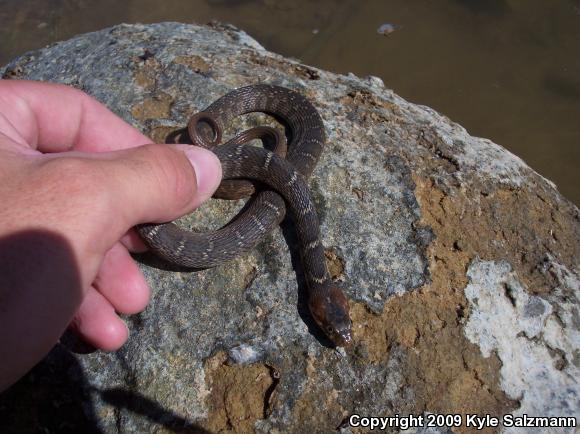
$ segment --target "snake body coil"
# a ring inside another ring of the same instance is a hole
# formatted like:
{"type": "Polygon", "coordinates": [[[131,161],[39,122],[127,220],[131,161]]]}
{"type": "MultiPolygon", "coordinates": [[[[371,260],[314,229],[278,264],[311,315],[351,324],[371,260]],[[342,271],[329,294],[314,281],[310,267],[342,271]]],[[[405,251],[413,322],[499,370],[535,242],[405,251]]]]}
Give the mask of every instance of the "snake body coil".
{"type": "Polygon", "coordinates": [[[282,220],[285,214],[285,201],[293,216],[300,245],[302,262],[308,286],[308,304],[315,321],[336,345],[345,345],[351,342],[351,325],[347,300],[342,291],[331,282],[325,261],[324,248],[321,242],[318,218],[306,182],[319,158],[325,142],[323,123],[316,109],[302,95],[285,88],[268,85],[255,85],[234,90],[216,101],[205,110],[193,116],[188,125],[189,136],[194,144],[212,149],[221,161],[223,177],[219,192],[224,197],[235,198],[250,194],[254,187],[247,180],[258,181],[273,189],[259,192],[247,208],[238,218],[216,231],[204,233],[185,231],[172,223],[141,225],[136,229],[155,253],[172,263],[195,268],[208,268],[227,262],[253,247],[282,220]],[[286,125],[288,138],[286,161],[276,153],[284,155],[285,148],[280,135],[269,127],[260,127],[249,130],[220,146],[222,131],[233,118],[251,112],[263,112],[274,116],[286,125]],[[279,143],[275,152],[244,144],[249,140],[268,137],[279,143]]]}

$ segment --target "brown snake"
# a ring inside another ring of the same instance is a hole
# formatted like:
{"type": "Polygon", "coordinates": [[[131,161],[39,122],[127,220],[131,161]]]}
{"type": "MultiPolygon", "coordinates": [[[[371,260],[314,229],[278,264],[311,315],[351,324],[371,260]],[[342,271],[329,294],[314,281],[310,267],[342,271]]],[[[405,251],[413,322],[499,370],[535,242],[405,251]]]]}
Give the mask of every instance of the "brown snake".
{"type": "Polygon", "coordinates": [[[325,142],[324,127],[321,117],[309,101],[298,93],[283,87],[268,85],[254,85],[237,89],[220,98],[203,111],[193,116],[188,124],[188,131],[193,144],[210,149],[217,155],[222,165],[223,179],[217,194],[222,197],[231,198],[245,197],[253,192],[253,184],[247,180],[257,181],[272,189],[259,192],[242,214],[219,230],[205,233],[186,231],[172,223],[139,225],[136,230],[156,254],[172,263],[192,268],[206,268],[216,266],[232,259],[253,247],[281,222],[285,214],[285,201],[293,216],[300,245],[301,257],[308,288],[308,306],[315,321],[336,346],[343,346],[351,343],[351,324],[347,299],[340,288],[334,285],[329,277],[320,233],[318,217],[306,182],[318,160],[325,142]],[[272,128],[260,127],[247,130],[219,147],[224,128],[233,118],[251,112],[262,112],[272,115],[285,125],[289,136],[287,151],[282,135],[272,128]],[[244,145],[249,141],[257,138],[274,141],[276,148],[274,152],[258,147],[244,145]]]}

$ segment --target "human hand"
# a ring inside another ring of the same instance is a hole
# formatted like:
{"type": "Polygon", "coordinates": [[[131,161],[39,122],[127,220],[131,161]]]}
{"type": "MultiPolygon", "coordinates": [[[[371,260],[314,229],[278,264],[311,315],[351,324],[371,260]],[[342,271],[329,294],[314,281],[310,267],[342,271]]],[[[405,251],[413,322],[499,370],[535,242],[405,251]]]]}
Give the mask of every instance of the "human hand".
{"type": "Polygon", "coordinates": [[[117,350],[128,338],[128,329],[117,313],[131,314],[143,310],[149,299],[150,290],[129,252],[143,250],[145,246],[130,228],[139,223],[169,221],[191,211],[212,195],[222,178],[219,160],[209,151],[189,145],[144,145],[151,141],[84,93],[66,86],[26,81],[0,80],[0,392],[23,375],[49,351],[69,324],[90,344],[104,350],[117,350]]]}

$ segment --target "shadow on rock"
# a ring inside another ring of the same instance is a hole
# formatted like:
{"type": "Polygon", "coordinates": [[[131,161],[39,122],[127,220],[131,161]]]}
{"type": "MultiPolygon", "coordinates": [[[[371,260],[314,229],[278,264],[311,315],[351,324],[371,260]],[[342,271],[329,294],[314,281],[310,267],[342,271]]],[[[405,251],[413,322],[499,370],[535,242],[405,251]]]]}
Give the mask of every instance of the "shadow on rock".
{"type": "Polygon", "coordinates": [[[45,359],[17,383],[0,395],[0,432],[7,433],[43,432],[74,433],[102,433],[95,413],[93,399],[86,379],[81,366],[73,355],[59,343],[45,359]]]}
{"type": "Polygon", "coordinates": [[[75,356],[59,343],[46,358],[16,384],[0,395],[0,432],[7,434],[14,433],[42,432],[75,433],[104,433],[95,410],[96,401],[100,400],[114,407],[116,411],[125,410],[143,416],[155,425],[164,427],[167,431],[179,433],[204,434],[208,432],[187,419],[163,407],[154,401],[138,393],[120,388],[98,389],[88,383],[82,368],[75,356]]]}
{"type": "Polygon", "coordinates": [[[125,390],[121,388],[111,388],[103,390],[94,389],[99,393],[104,401],[118,409],[125,409],[145,417],[156,424],[160,425],[173,432],[180,433],[203,434],[210,432],[193,424],[188,420],[171,411],[165,409],[156,402],[136,392],[125,390]]]}

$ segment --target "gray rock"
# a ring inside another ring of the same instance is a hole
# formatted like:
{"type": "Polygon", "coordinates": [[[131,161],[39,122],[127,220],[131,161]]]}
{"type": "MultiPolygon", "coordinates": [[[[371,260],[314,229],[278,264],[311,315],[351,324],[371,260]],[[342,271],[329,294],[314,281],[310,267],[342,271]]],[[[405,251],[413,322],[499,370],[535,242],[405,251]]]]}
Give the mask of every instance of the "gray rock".
{"type": "MultiPolygon", "coordinates": [[[[25,432],[32,427],[49,432],[149,432],[157,430],[195,432],[308,432],[351,431],[342,423],[353,413],[368,416],[435,413],[468,413],[560,415],[578,415],[578,245],[578,209],[559,195],[554,185],[531,170],[524,162],[489,140],[472,137],[461,127],[429,108],[407,102],[385,87],[380,78],[335,75],[270,53],[244,33],[228,25],[201,26],[167,23],[150,25],[123,25],[80,36],[22,56],[0,70],[4,77],[51,81],[72,85],[94,96],[125,120],[160,142],[187,123],[188,117],[235,87],[264,81],[300,91],[314,103],[325,122],[328,145],[310,183],[319,211],[331,272],[350,297],[356,345],[347,351],[336,351],[317,333],[302,301],[303,283],[290,220],[247,255],[223,267],[199,272],[176,270],[149,256],[141,257],[143,271],[155,292],[145,312],[127,318],[132,337],[118,353],[73,354],[61,343],[28,375],[0,397],[0,424],[5,432],[25,432]],[[510,273],[515,307],[500,289],[510,273]],[[523,344],[543,334],[529,359],[523,344]],[[549,378],[558,378],[567,391],[558,393],[548,386],[549,378]],[[573,398],[565,409],[551,400],[573,398]],[[524,361],[538,375],[527,376],[524,361]]],[[[243,205],[239,202],[214,201],[180,222],[201,229],[221,226],[243,205]]],[[[246,128],[264,118],[249,116],[231,128],[246,128]]]]}
{"type": "MultiPolygon", "coordinates": [[[[465,332],[470,341],[477,343],[485,356],[496,350],[503,362],[501,373],[502,388],[511,398],[520,400],[520,406],[513,416],[533,415],[568,416],[576,415],[580,406],[580,390],[577,383],[580,376],[580,370],[573,360],[580,345],[580,333],[572,323],[572,318],[577,310],[577,303],[557,301],[564,291],[570,290],[574,301],[580,297],[580,281],[574,280],[564,283],[563,275],[558,276],[566,286],[556,288],[548,298],[559,305],[560,314],[555,316],[551,304],[542,297],[529,295],[511,272],[509,264],[505,262],[486,262],[474,261],[467,272],[471,283],[464,289],[472,309],[472,313],[465,327],[465,332]],[[557,350],[564,359],[564,364],[555,364],[550,354],[557,350]]],[[[564,268],[560,271],[571,277],[570,271],[564,268]]],[[[516,432],[522,428],[510,428],[506,432],[516,432]]],[[[528,432],[541,432],[541,430],[528,430],[528,432]]],[[[571,428],[570,433],[576,432],[571,428]]]]}

